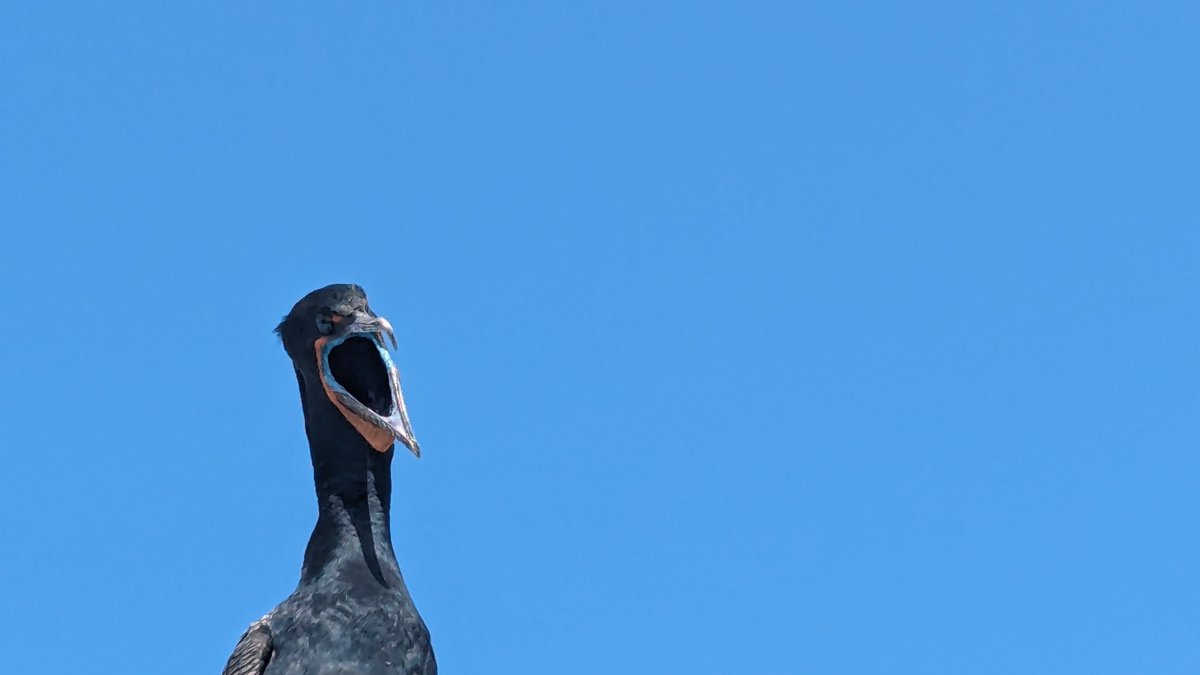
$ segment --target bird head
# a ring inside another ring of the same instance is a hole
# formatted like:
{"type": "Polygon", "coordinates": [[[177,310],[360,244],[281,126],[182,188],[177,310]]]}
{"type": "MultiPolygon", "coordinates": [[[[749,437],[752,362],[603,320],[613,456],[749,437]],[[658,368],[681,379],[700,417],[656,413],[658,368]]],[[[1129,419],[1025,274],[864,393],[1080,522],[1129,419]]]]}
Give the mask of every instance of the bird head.
{"type": "Polygon", "coordinates": [[[387,349],[385,340],[396,346],[394,332],[389,322],[371,311],[363,288],[353,284],[335,284],[313,291],[297,302],[276,329],[295,368],[302,396],[323,395],[368,443],[376,451],[386,453],[397,440],[419,458],[421,448],[413,435],[400,386],[399,373],[387,349]]]}

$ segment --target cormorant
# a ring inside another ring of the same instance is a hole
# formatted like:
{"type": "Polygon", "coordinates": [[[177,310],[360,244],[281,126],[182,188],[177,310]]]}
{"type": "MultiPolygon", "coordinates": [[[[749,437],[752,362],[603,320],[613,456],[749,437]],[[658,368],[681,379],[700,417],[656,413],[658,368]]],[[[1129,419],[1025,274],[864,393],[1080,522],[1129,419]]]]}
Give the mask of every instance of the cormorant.
{"type": "Polygon", "coordinates": [[[437,669],[429,634],[408,593],[392,548],[390,532],[391,464],[396,440],[420,457],[420,449],[412,433],[400,387],[398,372],[385,346],[385,337],[396,347],[392,325],[369,309],[364,291],[355,284],[338,284],[312,291],[296,304],[275,330],[292,361],[298,382],[319,504],[319,517],[305,552],[300,582],[292,595],[251,626],[239,641],[225,668],[224,675],[321,675],[334,673],[436,675],[437,669]]]}

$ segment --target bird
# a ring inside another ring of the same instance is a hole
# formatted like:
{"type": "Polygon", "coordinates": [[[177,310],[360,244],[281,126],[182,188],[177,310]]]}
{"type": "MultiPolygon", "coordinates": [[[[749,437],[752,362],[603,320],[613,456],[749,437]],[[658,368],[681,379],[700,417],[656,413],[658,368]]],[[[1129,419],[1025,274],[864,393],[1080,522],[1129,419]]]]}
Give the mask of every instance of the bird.
{"type": "Polygon", "coordinates": [[[391,541],[391,465],[397,441],[419,458],[422,451],[413,434],[401,389],[398,371],[386,345],[397,346],[392,325],[370,309],[365,292],[357,284],[334,284],[310,292],[297,302],[275,330],[295,367],[320,513],[304,554],[300,580],[294,592],[262,618],[250,624],[228,660],[222,675],[325,675],[335,673],[374,675],[436,675],[437,667],[428,630],[406,587],[391,541]]]}

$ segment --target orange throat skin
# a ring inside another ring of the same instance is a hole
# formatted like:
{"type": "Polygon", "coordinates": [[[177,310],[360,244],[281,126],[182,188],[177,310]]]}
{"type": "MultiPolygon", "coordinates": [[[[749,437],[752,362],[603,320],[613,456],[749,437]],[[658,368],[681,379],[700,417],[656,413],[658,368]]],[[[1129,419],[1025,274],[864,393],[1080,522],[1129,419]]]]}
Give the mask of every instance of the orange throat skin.
{"type": "Polygon", "coordinates": [[[395,441],[395,437],[392,431],[381,427],[354,413],[345,406],[326,381],[324,375],[324,364],[323,347],[328,341],[329,337],[322,337],[314,342],[318,369],[318,377],[327,397],[343,416],[376,452],[385,453],[391,449],[395,441]]]}

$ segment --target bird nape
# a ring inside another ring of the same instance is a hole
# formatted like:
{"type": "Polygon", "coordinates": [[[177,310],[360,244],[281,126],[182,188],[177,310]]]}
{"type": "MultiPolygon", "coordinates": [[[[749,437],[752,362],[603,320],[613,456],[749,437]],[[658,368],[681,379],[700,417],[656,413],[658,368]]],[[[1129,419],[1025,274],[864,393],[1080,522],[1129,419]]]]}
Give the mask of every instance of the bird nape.
{"type": "Polygon", "coordinates": [[[364,291],[357,285],[339,283],[311,292],[296,304],[276,329],[296,371],[314,474],[320,514],[305,552],[300,581],[295,591],[267,615],[252,624],[239,641],[224,670],[224,675],[320,675],[330,673],[436,675],[437,670],[428,632],[409,595],[393,551],[390,531],[391,465],[397,440],[419,458],[421,452],[411,429],[396,368],[386,348],[386,339],[396,346],[391,324],[370,310],[364,291]]]}

